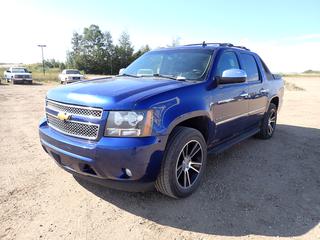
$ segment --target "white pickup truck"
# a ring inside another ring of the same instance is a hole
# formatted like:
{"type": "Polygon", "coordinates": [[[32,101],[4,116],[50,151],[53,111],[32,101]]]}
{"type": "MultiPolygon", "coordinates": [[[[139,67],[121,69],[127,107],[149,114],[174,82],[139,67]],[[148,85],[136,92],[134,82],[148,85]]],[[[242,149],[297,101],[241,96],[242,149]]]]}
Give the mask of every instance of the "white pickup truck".
{"type": "Polygon", "coordinates": [[[84,75],[81,74],[79,70],[75,69],[64,69],[59,75],[59,77],[61,84],[65,84],[74,82],[84,80],[84,75]]]}
{"type": "Polygon", "coordinates": [[[30,71],[23,67],[11,67],[4,71],[4,78],[7,82],[11,82],[12,84],[21,83],[27,83],[32,84],[32,76],[30,71]]]}

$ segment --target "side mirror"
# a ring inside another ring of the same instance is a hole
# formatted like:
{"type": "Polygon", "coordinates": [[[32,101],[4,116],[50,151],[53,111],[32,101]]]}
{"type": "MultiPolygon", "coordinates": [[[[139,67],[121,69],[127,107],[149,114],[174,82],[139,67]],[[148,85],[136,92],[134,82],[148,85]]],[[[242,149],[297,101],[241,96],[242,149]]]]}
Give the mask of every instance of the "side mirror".
{"type": "Polygon", "coordinates": [[[11,71],[9,70],[6,71],[7,73],[11,73],[11,71]]]}
{"type": "Polygon", "coordinates": [[[247,75],[245,71],[240,69],[230,69],[223,71],[223,72],[221,77],[216,77],[219,84],[225,84],[238,83],[242,83],[246,81],[247,77],[247,75]]]}
{"type": "Polygon", "coordinates": [[[119,75],[122,75],[123,71],[124,73],[125,68],[121,68],[119,71],[119,75]]]}
{"type": "Polygon", "coordinates": [[[27,71],[30,73],[32,73],[32,71],[27,71]]]}

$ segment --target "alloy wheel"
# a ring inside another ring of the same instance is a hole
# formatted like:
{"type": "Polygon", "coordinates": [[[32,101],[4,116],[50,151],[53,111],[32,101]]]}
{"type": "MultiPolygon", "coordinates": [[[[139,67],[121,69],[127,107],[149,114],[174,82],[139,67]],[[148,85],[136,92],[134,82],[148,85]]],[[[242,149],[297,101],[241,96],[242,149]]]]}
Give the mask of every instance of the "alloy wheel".
{"type": "Polygon", "coordinates": [[[273,110],[270,114],[268,121],[268,134],[271,135],[272,135],[273,132],[275,128],[276,122],[276,112],[274,111],[273,110]]]}
{"type": "Polygon", "coordinates": [[[192,140],[187,143],[184,146],[180,152],[176,165],[176,180],[180,187],[185,188],[189,188],[193,186],[193,185],[196,181],[200,173],[202,165],[203,159],[203,150],[200,143],[196,140],[192,140]]]}

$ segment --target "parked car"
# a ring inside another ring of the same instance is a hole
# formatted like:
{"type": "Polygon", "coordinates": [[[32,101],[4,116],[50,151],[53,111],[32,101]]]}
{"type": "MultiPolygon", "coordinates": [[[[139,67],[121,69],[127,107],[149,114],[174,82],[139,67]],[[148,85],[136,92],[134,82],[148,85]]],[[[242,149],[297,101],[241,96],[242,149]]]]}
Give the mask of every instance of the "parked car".
{"type": "Polygon", "coordinates": [[[204,43],[156,50],[148,52],[133,62],[119,75],[112,78],[81,82],[51,90],[46,95],[46,116],[40,123],[39,130],[42,147],[55,161],[59,166],[76,176],[101,184],[115,188],[132,191],[144,191],[154,187],[162,193],[175,198],[187,197],[198,188],[206,168],[207,154],[220,152],[241,141],[254,135],[262,139],[270,139],[275,132],[277,116],[281,106],[284,86],[283,80],[275,77],[257,54],[245,48],[228,44],[208,44],[204,43]]]}
{"type": "Polygon", "coordinates": [[[4,78],[7,82],[11,82],[12,84],[21,83],[25,83],[32,84],[32,75],[30,71],[23,67],[11,67],[4,71],[4,78]]]}
{"type": "Polygon", "coordinates": [[[75,82],[80,81],[84,79],[84,75],[81,74],[79,70],[75,69],[64,69],[59,75],[59,79],[61,83],[62,84],[66,84],[75,82]]]}

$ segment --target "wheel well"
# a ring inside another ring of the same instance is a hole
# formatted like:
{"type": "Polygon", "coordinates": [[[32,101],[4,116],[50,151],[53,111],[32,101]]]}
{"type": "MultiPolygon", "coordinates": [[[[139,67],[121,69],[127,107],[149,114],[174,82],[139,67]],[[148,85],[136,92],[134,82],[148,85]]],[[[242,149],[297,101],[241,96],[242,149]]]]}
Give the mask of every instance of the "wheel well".
{"type": "Polygon", "coordinates": [[[269,102],[275,104],[278,109],[279,103],[279,97],[276,97],[272,98],[273,99],[269,102]]]}
{"type": "Polygon", "coordinates": [[[179,123],[177,126],[181,126],[193,128],[198,130],[203,136],[206,142],[208,141],[209,133],[209,118],[205,116],[198,116],[200,117],[195,117],[184,121],[179,123]]]}

